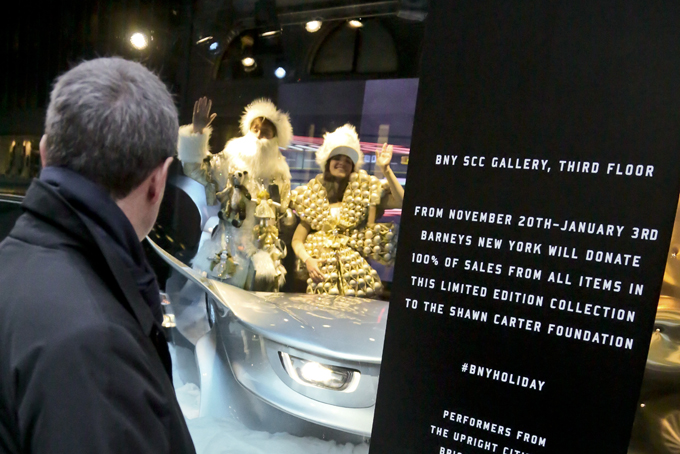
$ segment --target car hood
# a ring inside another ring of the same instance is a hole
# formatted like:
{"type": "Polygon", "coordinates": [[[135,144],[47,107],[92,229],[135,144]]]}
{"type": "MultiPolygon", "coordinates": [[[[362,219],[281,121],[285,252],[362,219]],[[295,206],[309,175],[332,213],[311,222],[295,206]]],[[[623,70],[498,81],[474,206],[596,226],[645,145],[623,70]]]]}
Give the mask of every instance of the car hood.
{"type": "Polygon", "coordinates": [[[163,259],[187,278],[204,288],[225,311],[221,315],[226,316],[228,311],[242,324],[254,332],[276,342],[326,357],[380,364],[382,354],[388,308],[388,303],[384,301],[353,297],[304,294],[296,293],[273,293],[251,292],[205,277],[178,260],[147,238],[150,244],[163,259]]]}

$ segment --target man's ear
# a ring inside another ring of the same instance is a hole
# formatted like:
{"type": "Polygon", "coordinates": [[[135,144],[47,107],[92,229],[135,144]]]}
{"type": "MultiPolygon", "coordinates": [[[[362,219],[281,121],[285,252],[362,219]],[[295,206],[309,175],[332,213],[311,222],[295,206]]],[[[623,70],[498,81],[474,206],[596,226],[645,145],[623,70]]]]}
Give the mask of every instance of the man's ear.
{"type": "Polygon", "coordinates": [[[43,168],[46,167],[47,160],[46,155],[47,157],[47,146],[46,142],[48,137],[44,134],[41,138],[39,146],[39,150],[41,159],[41,165],[43,168]]]}
{"type": "Polygon", "coordinates": [[[151,203],[155,203],[163,196],[168,174],[169,168],[173,161],[174,157],[169,157],[153,171],[149,178],[148,194],[148,198],[151,203]]]}

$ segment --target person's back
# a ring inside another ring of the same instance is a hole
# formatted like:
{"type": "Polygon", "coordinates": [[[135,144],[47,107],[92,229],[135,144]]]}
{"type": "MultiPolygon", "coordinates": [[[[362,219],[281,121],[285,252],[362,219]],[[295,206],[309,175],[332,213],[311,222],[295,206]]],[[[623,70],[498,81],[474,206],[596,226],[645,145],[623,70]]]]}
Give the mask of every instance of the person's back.
{"type": "Polygon", "coordinates": [[[23,205],[25,211],[8,237],[0,245],[0,413],[0,452],[17,453],[195,452],[172,386],[170,357],[160,325],[161,311],[157,284],[139,242],[154,224],[177,138],[177,114],[170,95],[156,76],[137,64],[119,59],[101,59],[81,64],[60,78],[53,91],[40,152],[45,169],[27,192],[23,205]]]}

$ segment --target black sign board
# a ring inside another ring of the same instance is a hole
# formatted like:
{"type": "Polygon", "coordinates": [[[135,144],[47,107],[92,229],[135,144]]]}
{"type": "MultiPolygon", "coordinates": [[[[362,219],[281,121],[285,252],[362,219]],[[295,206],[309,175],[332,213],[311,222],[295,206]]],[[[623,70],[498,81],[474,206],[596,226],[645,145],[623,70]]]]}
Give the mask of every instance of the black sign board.
{"type": "Polygon", "coordinates": [[[680,6],[677,2],[539,1],[463,1],[433,0],[423,53],[420,87],[397,260],[370,454],[394,453],[468,454],[479,453],[626,453],[657,305],[679,191],[680,119],[680,6]]]}

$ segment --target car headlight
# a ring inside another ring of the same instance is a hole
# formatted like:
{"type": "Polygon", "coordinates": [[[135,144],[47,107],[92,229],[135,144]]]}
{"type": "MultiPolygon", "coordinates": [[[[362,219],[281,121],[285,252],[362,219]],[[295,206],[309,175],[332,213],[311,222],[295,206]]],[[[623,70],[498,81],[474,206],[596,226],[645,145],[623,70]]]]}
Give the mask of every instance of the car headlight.
{"type": "Polygon", "coordinates": [[[312,386],[324,389],[346,392],[353,392],[357,388],[361,375],[359,371],[342,367],[330,365],[326,365],[313,361],[292,356],[284,352],[279,352],[284,368],[291,378],[298,383],[307,386],[312,386]]]}

